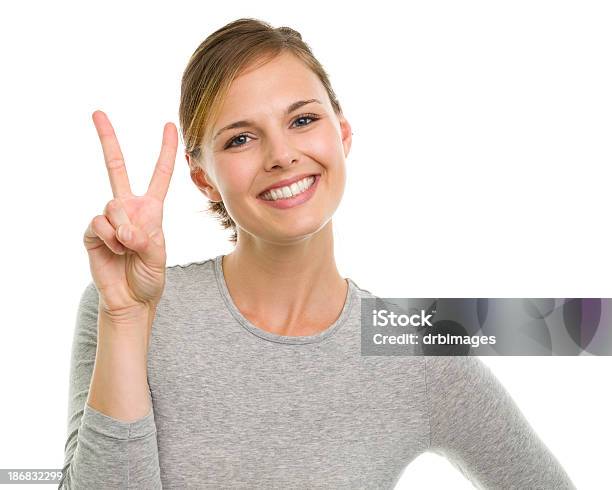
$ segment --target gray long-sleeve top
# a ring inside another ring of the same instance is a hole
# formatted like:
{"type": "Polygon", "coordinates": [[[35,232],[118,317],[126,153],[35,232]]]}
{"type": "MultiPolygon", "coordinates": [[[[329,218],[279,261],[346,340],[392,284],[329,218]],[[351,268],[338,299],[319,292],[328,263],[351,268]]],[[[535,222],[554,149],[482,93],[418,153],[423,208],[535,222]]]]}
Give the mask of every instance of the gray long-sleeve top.
{"type": "Polygon", "coordinates": [[[116,420],[86,405],[96,352],[98,294],[93,281],[84,290],[78,310],[71,357],[68,426],[61,489],[186,489],[190,488],[341,489],[393,489],[407,464],[428,450],[444,456],[479,489],[575,489],[565,471],[524,417],[512,398],[484,363],[474,356],[362,356],[360,344],[360,298],[375,298],[348,278],[349,286],[346,302],[336,322],[317,335],[298,337],[276,335],[254,326],[235,306],[226,286],[220,255],[212,259],[167,267],[166,284],[153,325],[148,356],[148,378],[153,408],[148,415],[132,423],[116,420]]]}

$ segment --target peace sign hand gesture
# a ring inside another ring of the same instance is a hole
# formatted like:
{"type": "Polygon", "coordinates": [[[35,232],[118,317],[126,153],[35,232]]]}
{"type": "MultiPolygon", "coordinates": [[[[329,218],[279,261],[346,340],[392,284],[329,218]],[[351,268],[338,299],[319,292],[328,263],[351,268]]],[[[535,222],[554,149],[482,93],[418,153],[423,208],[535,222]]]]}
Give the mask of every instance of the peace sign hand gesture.
{"type": "Polygon", "coordinates": [[[132,194],[123,156],[112,125],[104,112],[96,110],[92,116],[101,144],[114,198],[107,203],[102,214],[94,217],[86,229],[83,240],[89,256],[91,274],[99,293],[100,305],[104,312],[114,318],[121,319],[148,308],[155,308],[161,297],[165,285],[166,257],[165,241],[162,228],[163,206],[174,167],[178,143],[177,129],[173,123],[167,123],[164,127],[162,146],[147,192],[144,196],[136,196],[132,194]]]}

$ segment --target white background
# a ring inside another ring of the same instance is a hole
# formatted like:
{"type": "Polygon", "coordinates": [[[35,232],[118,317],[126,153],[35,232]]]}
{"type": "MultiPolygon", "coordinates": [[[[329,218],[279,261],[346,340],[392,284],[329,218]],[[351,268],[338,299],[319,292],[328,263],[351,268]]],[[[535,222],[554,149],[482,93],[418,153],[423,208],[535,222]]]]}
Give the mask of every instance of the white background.
{"type": "MultiPolygon", "coordinates": [[[[610,181],[612,115],[612,12],[608,2],[576,1],[380,2],[368,4],[353,2],[117,2],[7,2],[0,6],[2,178],[2,318],[0,334],[0,468],[61,468],[64,455],[70,350],[79,297],[91,276],[81,236],[90,219],[113,197],[90,113],[102,108],[115,125],[135,194],[145,192],[157,157],[164,122],[178,122],[180,78],[191,53],[208,34],[237,17],[253,17],[298,29],[326,68],[354,132],[345,197],[334,219],[339,272],[380,297],[612,297],[610,245],[610,181]]],[[[610,484],[611,394],[612,357],[487,357],[482,360],[492,368],[579,489],[598,489],[610,484]]],[[[231,250],[226,233],[204,210],[206,202],[189,177],[181,145],[163,216],[170,265],[208,258],[231,250]]],[[[441,457],[425,453],[406,468],[397,488],[473,488],[462,475],[441,457]]]]}

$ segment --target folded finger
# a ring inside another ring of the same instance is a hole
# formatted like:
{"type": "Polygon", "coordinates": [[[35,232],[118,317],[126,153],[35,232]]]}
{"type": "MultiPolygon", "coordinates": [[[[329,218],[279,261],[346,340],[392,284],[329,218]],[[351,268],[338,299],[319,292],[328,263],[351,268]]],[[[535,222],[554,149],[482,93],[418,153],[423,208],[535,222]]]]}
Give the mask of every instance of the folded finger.
{"type": "Polygon", "coordinates": [[[92,221],[90,225],[91,233],[95,234],[101,240],[102,240],[107,247],[116,254],[121,255],[125,254],[126,248],[117,238],[115,229],[106,216],[102,215],[97,215],[92,221]]]}
{"type": "Polygon", "coordinates": [[[118,229],[120,225],[130,225],[131,222],[120,200],[116,199],[108,202],[102,215],[107,217],[111,225],[116,229],[118,229]]]}

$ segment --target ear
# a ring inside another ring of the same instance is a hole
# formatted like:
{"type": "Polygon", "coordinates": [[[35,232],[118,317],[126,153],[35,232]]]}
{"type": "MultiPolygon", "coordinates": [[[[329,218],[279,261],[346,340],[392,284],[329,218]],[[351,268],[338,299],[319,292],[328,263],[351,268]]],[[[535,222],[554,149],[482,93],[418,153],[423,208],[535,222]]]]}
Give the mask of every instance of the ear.
{"type": "Polygon", "coordinates": [[[344,149],[345,157],[347,157],[350,151],[352,143],[352,129],[348,121],[343,115],[339,117],[341,132],[341,136],[344,149]]]}
{"type": "Polygon", "coordinates": [[[190,176],[192,180],[201,192],[203,192],[208,198],[210,200],[214,202],[218,202],[222,201],[221,194],[217,191],[210,178],[200,164],[189,155],[190,154],[185,153],[185,157],[190,169],[190,176]]]}

